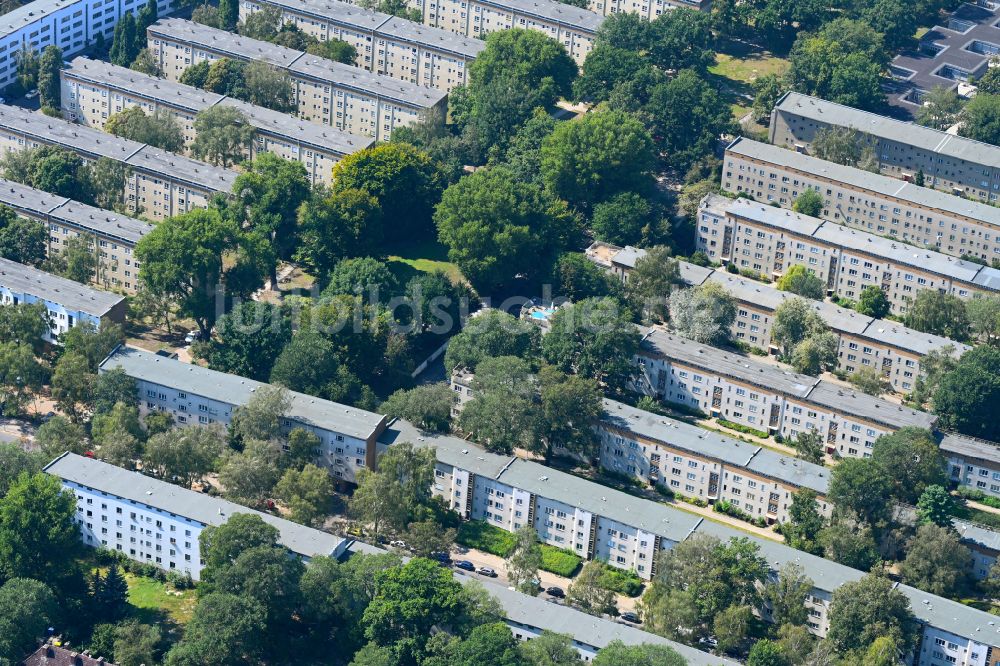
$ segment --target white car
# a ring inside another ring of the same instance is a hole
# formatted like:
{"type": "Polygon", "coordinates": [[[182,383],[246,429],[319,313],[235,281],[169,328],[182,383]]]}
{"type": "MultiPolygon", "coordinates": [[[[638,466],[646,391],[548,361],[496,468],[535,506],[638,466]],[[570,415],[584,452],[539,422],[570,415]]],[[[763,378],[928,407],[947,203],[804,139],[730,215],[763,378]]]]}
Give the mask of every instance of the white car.
{"type": "Polygon", "coordinates": [[[38,91],[39,90],[35,89],[26,93],[25,96],[26,99],[33,99],[39,95],[38,91]]]}
{"type": "Polygon", "coordinates": [[[190,345],[191,344],[200,338],[200,333],[196,330],[192,330],[187,333],[184,340],[185,343],[190,345]]]}

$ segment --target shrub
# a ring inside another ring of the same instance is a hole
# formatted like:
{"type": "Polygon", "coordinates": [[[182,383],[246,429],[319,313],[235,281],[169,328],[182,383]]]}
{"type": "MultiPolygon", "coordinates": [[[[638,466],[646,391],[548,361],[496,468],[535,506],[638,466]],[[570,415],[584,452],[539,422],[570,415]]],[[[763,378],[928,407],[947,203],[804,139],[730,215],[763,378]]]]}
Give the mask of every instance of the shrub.
{"type": "Polygon", "coordinates": [[[641,483],[635,476],[611,470],[602,470],[602,475],[609,481],[618,483],[627,486],[641,486],[641,483]]]}
{"type": "Polygon", "coordinates": [[[703,508],[709,505],[706,500],[694,497],[689,497],[675,492],[675,499],[691,504],[703,508]]]}
{"type": "Polygon", "coordinates": [[[769,434],[763,431],[758,430],[748,426],[720,418],[716,420],[718,424],[727,428],[743,433],[748,434],[765,439],[769,437],[769,434]]]}
{"type": "Polygon", "coordinates": [[[755,523],[755,519],[751,515],[735,506],[726,500],[718,500],[713,506],[713,511],[721,513],[742,520],[746,522],[755,523]]]}
{"type": "Polygon", "coordinates": [[[654,485],[655,489],[659,494],[668,499],[671,499],[675,497],[675,494],[673,490],[667,486],[659,483],[654,485]]]}
{"type": "Polygon", "coordinates": [[[456,541],[463,546],[479,550],[505,558],[509,556],[515,547],[516,541],[515,535],[482,521],[468,521],[459,527],[456,541]]]}
{"type": "Polygon", "coordinates": [[[675,403],[671,402],[669,406],[673,410],[679,413],[698,418],[705,418],[709,415],[699,408],[680,403],[675,403]]]}
{"type": "Polygon", "coordinates": [[[642,579],[633,571],[629,570],[628,571],[605,565],[604,570],[599,579],[598,583],[602,588],[631,597],[636,597],[641,594],[644,586],[642,579]]]}
{"type": "Polygon", "coordinates": [[[169,570],[166,575],[166,582],[172,586],[176,590],[194,589],[194,582],[190,574],[181,572],[174,570],[169,570]]]}
{"type": "Polygon", "coordinates": [[[579,567],[582,561],[580,557],[568,550],[557,548],[553,546],[545,544],[540,545],[542,557],[542,562],[539,569],[565,577],[570,577],[574,575],[579,567]]]}

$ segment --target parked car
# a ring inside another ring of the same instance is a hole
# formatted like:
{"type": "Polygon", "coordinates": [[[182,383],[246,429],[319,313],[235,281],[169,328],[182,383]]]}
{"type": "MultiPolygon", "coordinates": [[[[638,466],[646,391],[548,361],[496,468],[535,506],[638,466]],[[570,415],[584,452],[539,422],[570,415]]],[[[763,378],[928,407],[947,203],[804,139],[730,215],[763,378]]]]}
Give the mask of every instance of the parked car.
{"type": "Polygon", "coordinates": [[[389,545],[392,547],[396,548],[405,549],[406,545],[404,541],[400,540],[392,540],[389,545]]]}
{"type": "Polygon", "coordinates": [[[545,593],[553,597],[562,598],[566,597],[563,589],[559,587],[554,586],[546,588],[545,593]]]}
{"type": "Polygon", "coordinates": [[[198,330],[193,330],[188,332],[183,341],[187,344],[191,344],[200,338],[200,334],[198,330]]]}
{"type": "Polygon", "coordinates": [[[435,560],[444,565],[451,564],[452,561],[448,553],[442,552],[435,552],[437,553],[432,553],[431,558],[435,560]]]}
{"type": "Polygon", "coordinates": [[[475,565],[471,561],[465,560],[461,560],[455,563],[456,568],[462,569],[468,571],[475,571],[476,569],[475,565]]]}
{"type": "Polygon", "coordinates": [[[639,624],[641,623],[641,619],[637,613],[629,611],[626,611],[621,613],[619,617],[623,620],[630,623],[639,624]]]}
{"type": "Polygon", "coordinates": [[[493,578],[497,577],[497,574],[495,570],[489,567],[482,566],[478,568],[477,573],[484,576],[488,577],[493,578]]]}
{"type": "Polygon", "coordinates": [[[33,99],[38,96],[39,93],[37,89],[33,89],[25,94],[25,98],[28,99],[33,99]]]}

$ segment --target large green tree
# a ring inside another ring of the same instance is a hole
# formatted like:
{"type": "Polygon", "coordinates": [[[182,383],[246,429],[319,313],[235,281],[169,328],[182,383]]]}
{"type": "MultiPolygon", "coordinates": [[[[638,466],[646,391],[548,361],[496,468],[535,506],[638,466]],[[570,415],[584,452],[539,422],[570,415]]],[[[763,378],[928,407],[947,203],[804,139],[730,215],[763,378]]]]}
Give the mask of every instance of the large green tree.
{"type": "Polygon", "coordinates": [[[913,643],[916,624],[906,596],[894,587],[894,583],[887,578],[874,574],[868,574],[859,580],[845,583],[834,591],[828,612],[830,623],[827,638],[842,653],[858,648],[867,649],[878,637],[891,636],[904,653],[913,643]]]}
{"type": "Polygon", "coordinates": [[[209,343],[210,347],[206,355],[211,368],[261,381],[267,381],[276,360],[291,338],[291,323],[278,306],[252,300],[241,303],[219,319],[216,325],[216,334],[209,343]]]}
{"type": "Polygon", "coordinates": [[[76,575],[77,569],[75,562],[81,548],[79,528],[74,521],[76,510],[75,498],[71,492],[64,492],[59,479],[44,473],[23,475],[9,487],[7,494],[0,501],[0,578],[30,578],[43,581],[56,588],[76,575]]]}
{"type": "Polygon", "coordinates": [[[994,145],[1000,145],[1000,95],[981,94],[975,96],[965,107],[959,116],[961,123],[959,130],[960,135],[994,145]]]}
{"type": "Polygon", "coordinates": [[[993,417],[996,405],[1000,403],[1000,349],[991,346],[981,345],[961,357],[953,369],[942,374],[933,393],[934,411],[940,416],[940,426],[953,428],[970,435],[993,441],[1000,439],[1000,422],[993,417]]]}

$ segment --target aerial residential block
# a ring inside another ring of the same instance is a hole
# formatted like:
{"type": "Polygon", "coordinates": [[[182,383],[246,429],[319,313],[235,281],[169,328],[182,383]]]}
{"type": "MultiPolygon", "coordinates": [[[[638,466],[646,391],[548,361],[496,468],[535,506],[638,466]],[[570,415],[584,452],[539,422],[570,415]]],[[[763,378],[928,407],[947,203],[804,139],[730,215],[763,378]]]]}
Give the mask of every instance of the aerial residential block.
{"type": "Polygon", "coordinates": [[[746,193],[763,203],[773,203],[789,209],[805,190],[814,189],[822,195],[825,203],[820,218],[883,236],[887,236],[954,256],[971,255],[988,262],[1000,257],[1000,208],[882,175],[826,161],[778,146],[738,138],[726,149],[721,188],[733,193],[746,193]]]}
{"type": "Polygon", "coordinates": [[[241,20],[267,6],[275,6],[281,10],[283,19],[320,40],[337,39],[348,42],[357,50],[356,65],[373,73],[419,85],[446,91],[467,83],[467,67],[486,46],[481,40],[467,37],[333,0],[300,0],[278,4],[263,1],[245,0],[240,3],[239,15],[241,20]]]}
{"type": "Polygon", "coordinates": [[[991,496],[1000,498],[1000,445],[984,440],[956,433],[946,434],[940,444],[941,452],[946,461],[950,480],[959,486],[977,490],[991,496]]]}
{"type": "Polygon", "coordinates": [[[809,152],[818,131],[834,127],[852,128],[858,131],[873,148],[882,173],[910,182],[923,172],[925,185],[951,193],[993,202],[1000,196],[1000,147],[914,124],[794,92],[787,92],[776,104],[771,115],[769,136],[771,143],[785,146],[798,151],[809,152]]]}
{"type": "Polygon", "coordinates": [[[198,581],[203,565],[199,545],[199,536],[206,527],[218,527],[237,514],[256,515],[279,531],[279,543],[291,553],[306,561],[317,556],[339,557],[349,543],[342,538],[236,504],[90,458],[67,452],[45,467],[44,471],[60,480],[65,490],[73,494],[76,501],[76,522],[80,529],[83,542],[88,546],[119,551],[136,561],[152,564],[164,570],[188,574],[198,581]]]}
{"type": "Polygon", "coordinates": [[[45,146],[60,147],[75,153],[88,163],[104,157],[126,165],[132,170],[132,176],[127,181],[124,199],[128,207],[151,219],[161,219],[207,205],[212,196],[218,193],[229,193],[236,176],[235,172],[118,137],[74,123],[10,106],[0,106],[0,149],[3,153],[45,146]]]}
{"type": "Polygon", "coordinates": [[[146,222],[64,198],[11,181],[0,179],[0,203],[14,210],[19,216],[41,222],[48,230],[47,254],[58,253],[68,239],[82,234],[93,237],[98,251],[98,267],[92,281],[100,287],[133,294],[136,290],[139,264],[133,259],[133,251],[140,238],[151,230],[152,226],[146,222]]]}
{"type": "MultiPolygon", "coordinates": [[[[177,424],[218,424],[228,427],[234,409],[246,404],[256,392],[269,385],[263,383],[167,358],[139,349],[120,346],[100,365],[99,373],[119,367],[136,381],[140,411],[144,415],[154,411],[170,412],[177,424]]],[[[302,428],[316,434],[321,441],[317,460],[339,480],[353,483],[357,469],[374,466],[379,449],[377,438],[386,425],[384,416],[296,392],[289,392],[291,406],[283,421],[285,431],[302,428]]]]}
{"type": "Polygon", "coordinates": [[[716,196],[706,198],[699,207],[696,228],[696,246],[714,261],[736,264],[741,270],[749,270],[771,279],[778,279],[793,266],[800,265],[812,271],[824,282],[827,293],[857,300],[865,287],[876,286],[883,290],[897,315],[905,314],[919,292],[929,290],[947,293],[967,300],[977,295],[1000,291],[1000,270],[863,231],[742,198],[731,200],[716,196]]]}
{"type": "Polygon", "coordinates": [[[100,290],[0,257],[0,306],[23,304],[44,303],[50,320],[50,329],[42,336],[46,341],[55,342],[60,335],[76,325],[87,323],[98,329],[107,324],[124,323],[127,310],[127,304],[124,296],[100,290]]]}
{"type": "Polygon", "coordinates": [[[138,107],[151,114],[159,110],[169,113],[183,131],[188,147],[195,139],[194,121],[200,111],[219,106],[237,108],[254,130],[254,137],[246,149],[245,157],[251,159],[266,151],[286,159],[303,163],[312,183],[332,184],[332,166],[344,157],[374,144],[374,138],[358,136],[336,129],[297,119],[289,115],[175,82],[156,78],[125,68],[81,57],[61,72],[63,107],[69,119],[91,127],[102,128],[109,117],[131,107],[138,107]]]}
{"type": "Polygon", "coordinates": [[[378,140],[388,140],[396,127],[411,124],[426,117],[444,117],[447,111],[447,92],[372,73],[360,68],[180,19],[165,19],[153,24],[147,31],[149,50],[168,79],[178,81],[186,68],[201,62],[227,58],[243,61],[263,61],[288,74],[292,82],[298,116],[302,119],[336,128],[360,136],[371,136],[378,140]]]}
{"type": "Polygon", "coordinates": [[[588,0],[588,10],[606,16],[616,13],[628,13],[637,14],[650,20],[654,20],[665,12],[677,8],[686,8],[701,11],[707,11],[711,5],[711,0],[588,0]]]}

